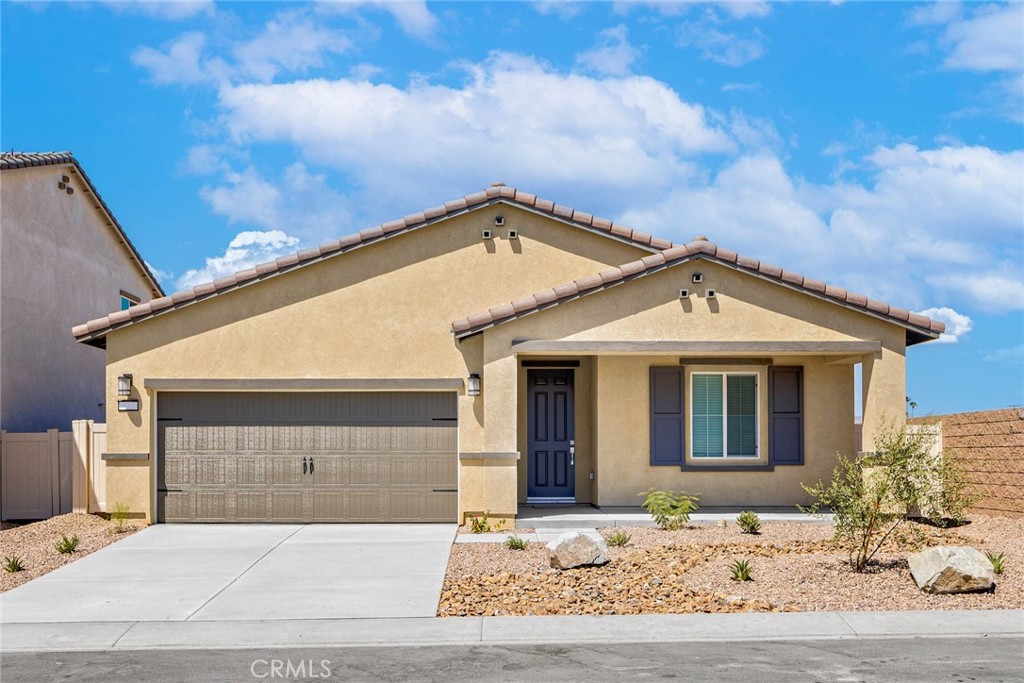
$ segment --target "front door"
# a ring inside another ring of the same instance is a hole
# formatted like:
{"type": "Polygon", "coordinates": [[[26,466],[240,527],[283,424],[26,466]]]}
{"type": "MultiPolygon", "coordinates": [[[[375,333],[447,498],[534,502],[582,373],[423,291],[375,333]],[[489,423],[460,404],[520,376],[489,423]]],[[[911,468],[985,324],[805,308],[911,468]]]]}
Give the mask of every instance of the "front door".
{"type": "Polygon", "coordinates": [[[528,502],[575,502],[575,445],[573,391],[573,370],[528,370],[528,502]]]}

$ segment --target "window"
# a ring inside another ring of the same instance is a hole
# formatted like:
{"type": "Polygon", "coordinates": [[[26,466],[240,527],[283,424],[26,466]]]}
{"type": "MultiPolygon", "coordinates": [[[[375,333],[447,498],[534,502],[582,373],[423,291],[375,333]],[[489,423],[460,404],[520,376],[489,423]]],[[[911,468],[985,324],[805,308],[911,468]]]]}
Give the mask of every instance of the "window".
{"type": "Polygon", "coordinates": [[[757,375],[750,373],[695,373],[691,374],[691,441],[693,458],[758,458],[757,375]]]}
{"type": "Polygon", "coordinates": [[[133,306],[140,304],[140,298],[121,290],[120,297],[120,310],[126,310],[133,306]]]}

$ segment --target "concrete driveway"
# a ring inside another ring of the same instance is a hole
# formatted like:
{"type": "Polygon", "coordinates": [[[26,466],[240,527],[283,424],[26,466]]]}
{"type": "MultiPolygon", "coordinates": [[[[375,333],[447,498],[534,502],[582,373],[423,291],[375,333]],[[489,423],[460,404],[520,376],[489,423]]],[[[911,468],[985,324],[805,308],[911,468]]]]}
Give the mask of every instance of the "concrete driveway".
{"type": "Polygon", "coordinates": [[[434,617],[456,525],[156,525],[0,596],[2,623],[268,620],[423,617],[434,617]]]}

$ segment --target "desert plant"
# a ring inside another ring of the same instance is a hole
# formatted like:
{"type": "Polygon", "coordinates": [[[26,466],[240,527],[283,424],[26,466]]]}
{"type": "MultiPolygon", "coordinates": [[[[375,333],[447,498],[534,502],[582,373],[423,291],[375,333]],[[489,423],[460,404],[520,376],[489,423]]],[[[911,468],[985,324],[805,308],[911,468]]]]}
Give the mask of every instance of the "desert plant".
{"type": "Polygon", "coordinates": [[[607,539],[607,545],[615,547],[625,547],[631,541],[631,535],[622,531],[617,531],[609,536],[607,539]]]}
{"type": "Polygon", "coordinates": [[[749,511],[741,511],[736,520],[738,525],[744,533],[751,534],[759,534],[760,528],[760,519],[756,512],[747,510],[749,511]]]}
{"type": "Polygon", "coordinates": [[[924,430],[909,430],[888,425],[876,440],[876,452],[863,458],[849,459],[840,454],[830,482],[801,487],[815,500],[810,506],[797,506],[806,513],[817,514],[826,507],[832,511],[836,538],[849,546],[851,567],[861,573],[886,540],[900,524],[908,518],[908,512],[917,509],[932,522],[943,525],[948,517],[961,522],[974,497],[967,493],[960,471],[946,458],[933,456],[930,451],[933,436],[924,430]],[[873,468],[870,476],[866,476],[865,468],[873,468]]]}
{"type": "Polygon", "coordinates": [[[113,510],[110,514],[110,518],[114,523],[114,533],[123,533],[126,529],[126,523],[130,515],[130,506],[126,503],[120,502],[115,504],[113,510]]]}
{"type": "Polygon", "coordinates": [[[651,489],[644,493],[639,493],[640,496],[645,496],[642,506],[652,517],[659,528],[670,531],[680,529],[688,523],[690,514],[698,508],[699,496],[690,494],[685,491],[676,492],[651,489]]]}
{"type": "Polygon", "coordinates": [[[508,549],[520,551],[525,549],[528,545],[526,541],[518,536],[513,534],[506,541],[506,545],[508,549]]]}
{"type": "Polygon", "coordinates": [[[474,516],[470,517],[470,531],[475,534],[488,533],[492,530],[488,521],[489,513],[484,512],[481,517],[474,516]]]}
{"type": "Polygon", "coordinates": [[[19,555],[12,555],[4,557],[4,561],[3,568],[6,573],[16,573],[24,570],[23,562],[19,555]]]}
{"type": "Polygon", "coordinates": [[[992,565],[994,574],[998,575],[1003,573],[1005,568],[1004,565],[1005,562],[1004,553],[995,553],[987,550],[986,555],[992,565]]]}
{"type": "Polygon", "coordinates": [[[61,540],[55,543],[55,549],[62,554],[68,554],[73,552],[76,550],[80,540],[76,534],[69,538],[66,535],[62,534],[61,540]]]}
{"type": "Polygon", "coordinates": [[[740,560],[736,559],[728,566],[732,576],[733,581],[751,581],[751,566],[747,560],[740,560]]]}

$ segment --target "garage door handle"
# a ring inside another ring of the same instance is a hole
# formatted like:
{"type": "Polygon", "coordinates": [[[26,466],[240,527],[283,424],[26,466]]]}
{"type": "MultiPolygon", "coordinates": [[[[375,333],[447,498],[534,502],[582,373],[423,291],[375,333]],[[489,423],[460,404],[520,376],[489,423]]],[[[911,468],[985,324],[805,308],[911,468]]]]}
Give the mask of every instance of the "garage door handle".
{"type": "Polygon", "coordinates": [[[307,474],[307,459],[304,457],[302,461],[302,470],[303,474],[307,474]]]}
{"type": "Polygon", "coordinates": [[[309,473],[313,475],[314,469],[314,461],[312,457],[310,457],[309,460],[309,473]]]}

